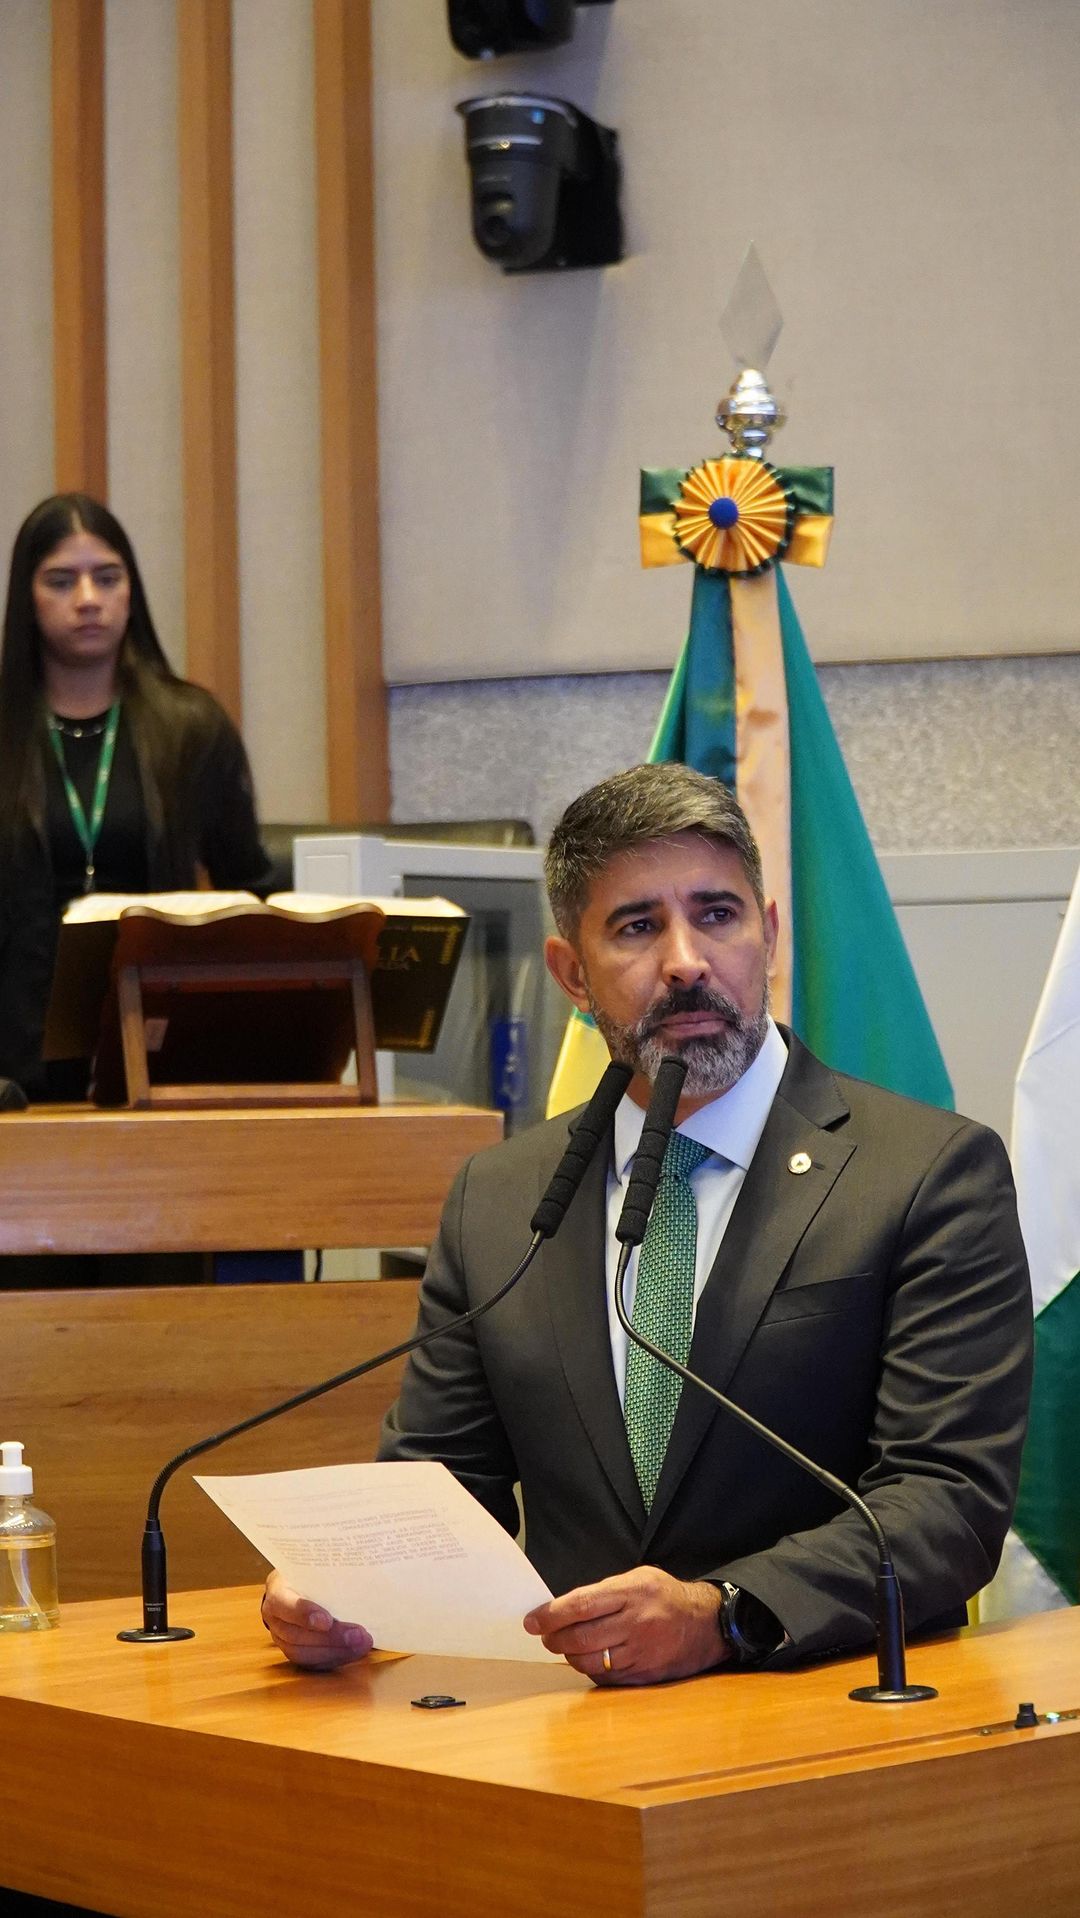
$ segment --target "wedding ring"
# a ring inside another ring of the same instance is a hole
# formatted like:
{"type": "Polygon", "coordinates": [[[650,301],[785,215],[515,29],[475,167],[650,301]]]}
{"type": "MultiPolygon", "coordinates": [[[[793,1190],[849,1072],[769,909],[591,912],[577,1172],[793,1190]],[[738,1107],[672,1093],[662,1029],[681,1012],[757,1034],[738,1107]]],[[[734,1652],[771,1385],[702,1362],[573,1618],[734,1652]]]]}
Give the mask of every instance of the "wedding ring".
{"type": "Polygon", "coordinates": [[[604,1648],[602,1654],[602,1660],[603,1670],[607,1673],[611,1673],[612,1668],[611,1654],[609,1648],[604,1648]]]}

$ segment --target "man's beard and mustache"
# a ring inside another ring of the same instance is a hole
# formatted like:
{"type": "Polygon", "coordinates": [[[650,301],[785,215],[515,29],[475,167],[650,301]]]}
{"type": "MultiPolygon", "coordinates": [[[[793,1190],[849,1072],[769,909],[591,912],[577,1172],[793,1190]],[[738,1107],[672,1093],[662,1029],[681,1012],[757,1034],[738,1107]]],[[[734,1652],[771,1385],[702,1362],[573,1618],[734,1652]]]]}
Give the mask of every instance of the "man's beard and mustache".
{"type": "Polygon", "coordinates": [[[758,1013],[748,1016],[722,994],[703,987],[671,988],[636,1025],[629,1027],[618,1023],[600,1009],[586,985],[591,1012],[613,1058],[653,1082],[663,1057],[674,1053],[688,1063],[683,1089],[683,1097],[716,1096],[730,1089],[752,1064],[765,1040],[768,1026],[768,986],[766,981],[758,1013]],[[717,1032],[675,1039],[658,1031],[664,1020],[683,1013],[717,1013],[727,1024],[717,1032]]]}

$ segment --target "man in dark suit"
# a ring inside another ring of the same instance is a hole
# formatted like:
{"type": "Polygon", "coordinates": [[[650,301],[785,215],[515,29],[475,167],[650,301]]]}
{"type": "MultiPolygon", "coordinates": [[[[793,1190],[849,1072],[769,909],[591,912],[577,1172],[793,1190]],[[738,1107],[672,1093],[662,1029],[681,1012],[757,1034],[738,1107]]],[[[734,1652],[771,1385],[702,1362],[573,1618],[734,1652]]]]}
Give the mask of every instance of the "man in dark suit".
{"type": "MultiPolygon", "coordinates": [[[[552,838],[546,874],[558,933],[548,943],[547,964],[576,1007],[592,1012],[613,1056],[634,1069],[608,1151],[595,1158],[557,1236],[544,1247],[531,1274],[492,1314],[414,1355],[385,1428],[381,1457],[441,1460],[512,1531],[518,1526],[514,1487],[520,1484],[528,1554],[557,1596],[524,1623],[596,1682],[645,1683],[732,1663],[774,1663],[872,1640],[876,1559],[866,1525],[805,1474],[688,1385],[666,1401],[665,1370],[629,1351],[613,1310],[614,1229],[651,1085],[662,1056],[678,1052],[689,1065],[677,1116],[692,1224],[663,1224],[628,1275],[655,1327],[682,1287],[690,1367],[862,1494],[885,1527],[912,1628],[964,1622],[964,1601],[992,1575],[1012,1510],[1031,1378],[1031,1295],[1003,1145],[984,1127],[831,1072],[767,1016],[767,978],[776,940],[776,910],[763,896],[759,855],[743,815],[724,787],[679,765],[632,768],[573,802],[552,838]]],[[[565,1121],[552,1121],[470,1161],[449,1196],[420,1297],[423,1328],[448,1320],[496,1291],[521,1255],[523,1229],[565,1146],[565,1121]]],[[[263,1611],[276,1643],[297,1662],[324,1666],[365,1652],[364,1628],[329,1619],[271,1577],[263,1611]]]]}

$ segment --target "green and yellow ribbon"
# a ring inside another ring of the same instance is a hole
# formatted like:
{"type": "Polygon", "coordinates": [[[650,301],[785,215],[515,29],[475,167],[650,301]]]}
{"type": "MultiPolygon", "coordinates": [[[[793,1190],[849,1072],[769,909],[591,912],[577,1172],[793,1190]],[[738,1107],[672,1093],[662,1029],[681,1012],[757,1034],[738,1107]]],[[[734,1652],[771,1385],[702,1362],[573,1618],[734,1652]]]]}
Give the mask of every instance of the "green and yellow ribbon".
{"type": "Polygon", "coordinates": [[[825,565],[833,520],[833,468],[774,467],[761,460],[732,454],[689,469],[645,469],[641,475],[640,526],[642,565],[650,567],[689,561],[731,578],[750,577],[769,569],[781,559],[818,567],[825,565]]]}
{"type": "MultiPolygon", "coordinates": [[[[772,1001],[778,1017],[791,1017],[793,972],[789,713],[776,579],[781,559],[819,567],[825,564],[833,520],[833,473],[831,468],[780,468],[754,457],[730,454],[687,469],[652,469],[641,472],[641,559],[647,567],[690,561],[697,570],[690,639],[681,666],[680,710],[717,702],[717,685],[733,686],[733,711],[728,728],[712,719],[714,742],[727,738],[733,778],[721,764],[714,769],[734,785],[761,848],[767,891],[779,907],[780,933],[772,980],[772,1001]],[[711,659],[714,649],[731,647],[728,662],[711,659]]],[[[649,757],[684,756],[663,716],[649,757]]],[[[711,757],[725,756],[715,742],[711,757]]]]}

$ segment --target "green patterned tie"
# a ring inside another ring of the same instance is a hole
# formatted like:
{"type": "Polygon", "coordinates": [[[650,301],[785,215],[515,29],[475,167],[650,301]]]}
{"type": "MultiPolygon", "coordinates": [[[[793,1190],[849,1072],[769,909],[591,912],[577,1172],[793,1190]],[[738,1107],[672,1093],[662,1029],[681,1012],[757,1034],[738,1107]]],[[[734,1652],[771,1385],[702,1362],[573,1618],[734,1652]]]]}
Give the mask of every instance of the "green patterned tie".
{"type": "MultiPolygon", "coordinates": [[[[685,1365],[688,1359],[693,1328],[697,1209],[689,1178],[710,1155],[709,1148],[675,1131],[669,1139],[656,1196],[639,1256],[632,1324],[643,1336],[685,1365]]],[[[630,1341],[628,1348],[624,1408],[629,1444],[646,1509],[651,1508],[678,1405],[682,1380],[630,1341]]]]}

